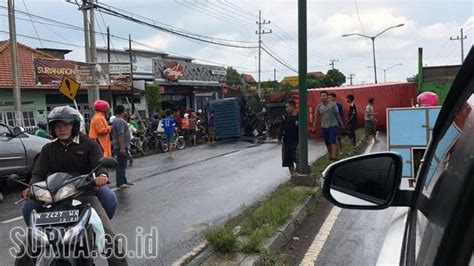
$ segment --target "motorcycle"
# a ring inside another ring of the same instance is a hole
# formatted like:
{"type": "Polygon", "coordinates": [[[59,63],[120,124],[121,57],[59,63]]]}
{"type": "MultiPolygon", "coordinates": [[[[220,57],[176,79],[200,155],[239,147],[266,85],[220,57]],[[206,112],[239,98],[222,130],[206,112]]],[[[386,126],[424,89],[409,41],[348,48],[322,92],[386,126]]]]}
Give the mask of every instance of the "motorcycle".
{"type": "Polygon", "coordinates": [[[87,198],[82,195],[93,191],[95,184],[95,172],[99,167],[114,168],[118,164],[114,158],[105,157],[100,160],[99,165],[88,174],[76,176],[60,172],[49,175],[47,180],[30,185],[22,182],[17,175],[11,175],[8,181],[19,183],[30,188],[29,198],[38,200],[43,204],[33,210],[30,217],[30,223],[26,240],[21,246],[20,256],[16,258],[15,265],[21,265],[30,264],[43,266],[56,265],[94,265],[94,256],[104,251],[105,246],[104,229],[100,219],[95,211],[90,205],[87,198]]]}
{"type": "MultiPolygon", "coordinates": [[[[176,129],[175,130],[174,138],[174,142],[173,146],[180,150],[184,149],[186,142],[182,132],[176,129]]],[[[168,141],[167,137],[162,135],[161,137],[160,146],[163,152],[168,152],[169,147],[168,146],[168,141]]]]}
{"type": "Polygon", "coordinates": [[[156,132],[148,133],[142,143],[142,150],[146,153],[150,151],[153,151],[158,152],[159,149],[163,152],[167,152],[167,141],[165,141],[166,137],[165,138],[164,133],[160,133],[155,131],[156,132]]]}

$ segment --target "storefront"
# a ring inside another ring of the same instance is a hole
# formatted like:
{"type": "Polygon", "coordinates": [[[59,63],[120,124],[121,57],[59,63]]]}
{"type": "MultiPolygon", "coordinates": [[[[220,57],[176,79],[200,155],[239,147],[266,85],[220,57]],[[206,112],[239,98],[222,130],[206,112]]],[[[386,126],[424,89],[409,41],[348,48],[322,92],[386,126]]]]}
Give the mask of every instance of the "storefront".
{"type": "Polygon", "coordinates": [[[222,98],[222,90],[226,80],[226,71],[224,67],[211,65],[198,64],[194,63],[190,60],[182,60],[169,57],[167,58],[153,59],[153,68],[156,80],[160,85],[164,94],[163,107],[173,109],[192,109],[197,111],[204,110],[209,101],[215,99],[222,98]]]}

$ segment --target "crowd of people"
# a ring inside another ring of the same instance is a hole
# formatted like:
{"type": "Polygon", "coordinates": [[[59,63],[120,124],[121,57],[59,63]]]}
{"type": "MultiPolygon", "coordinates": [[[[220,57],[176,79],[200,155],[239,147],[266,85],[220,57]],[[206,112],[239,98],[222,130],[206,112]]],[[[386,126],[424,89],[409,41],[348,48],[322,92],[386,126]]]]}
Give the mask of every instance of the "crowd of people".
{"type": "MultiPolygon", "coordinates": [[[[348,113],[345,117],[343,106],[337,99],[337,94],[325,91],[321,91],[320,96],[321,102],[315,107],[314,120],[312,127],[313,133],[316,133],[317,127],[320,127],[322,136],[327,149],[329,159],[335,162],[342,151],[342,134],[344,129],[354,148],[357,142],[355,133],[358,127],[357,120],[357,115],[358,109],[354,102],[355,99],[353,95],[347,95],[346,100],[349,105],[348,113]]],[[[298,163],[298,132],[299,124],[295,100],[290,100],[285,105],[287,114],[282,117],[282,121],[278,137],[278,143],[283,144],[282,149],[282,166],[288,168],[292,176],[296,174],[295,167],[298,163]]],[[[370,98],[366,107],[364,116],[365,124],[365,132],[366,138],[373,138],[376,142],[376,121],[374,109],[374,98],[370,98]]]]}

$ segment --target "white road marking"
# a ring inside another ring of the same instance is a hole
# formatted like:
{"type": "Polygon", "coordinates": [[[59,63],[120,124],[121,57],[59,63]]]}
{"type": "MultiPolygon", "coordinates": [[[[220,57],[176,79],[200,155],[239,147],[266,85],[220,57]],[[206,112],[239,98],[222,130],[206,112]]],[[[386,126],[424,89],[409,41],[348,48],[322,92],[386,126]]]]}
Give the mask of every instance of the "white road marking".
{"type": "Polygon", "coordinates": [[[22,219],[24,217],[20,216],[19,217],[13,218],[2,222],[2,224],[6,224],[14,222],[22,219]]]}
{"type": "MultiPolygon", "coordinates": [[[[318,233],[315,237],[312,243],[300,264],[300,265],[305,266],[310,266],[308,265],[314,266],[315,262],[317,259],[331,231],[336,221],[341,210],[341,208],[333,207],[325,220],[318,233]]],[[[372,149],[376,142],[372,139],[364,152],[364,154],[370,153],[372,149]]]]}
{"type": "Polygon", "coordinates": [[[336,221],[341,210],[341,208],[333,207],[325,220],[318,233],[315,237],[312,243],[300,264],[304,266],[310,266],[308,265],[314,266],[315,262],[321,251],[336,221]]]}
{"type": "Polygon", "coordinates": [[[113,188],[112,191],[114,192],[120,189],[121,188],[115,187],[117,188],[113,188]]]}

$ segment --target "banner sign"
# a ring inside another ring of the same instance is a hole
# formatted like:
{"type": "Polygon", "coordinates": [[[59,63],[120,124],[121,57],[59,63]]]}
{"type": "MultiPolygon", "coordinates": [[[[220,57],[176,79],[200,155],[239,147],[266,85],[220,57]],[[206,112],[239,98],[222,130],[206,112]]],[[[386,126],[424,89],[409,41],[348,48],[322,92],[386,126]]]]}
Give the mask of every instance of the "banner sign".
{"type": "Polygon", "coordinates": [[[36,81],[37,85],[59,85],[62,80],[64,75],[75,77],[76,73],[75,62],[70,60],[51,59],[41,58],[34,58],[33,62],[35,71],[36,81]]]}
{"type": "Polygon", "coordinates": [[[59,85],[63,79],[64,74],[75,80],[83,86],[104,85],[112,85],[126,87],[130,87],[132,82],[131,77],[131,68],[130,63],[85,63],[59,59],[34,58],[34,64],[36,80],[37,85],[59,85]]]}

